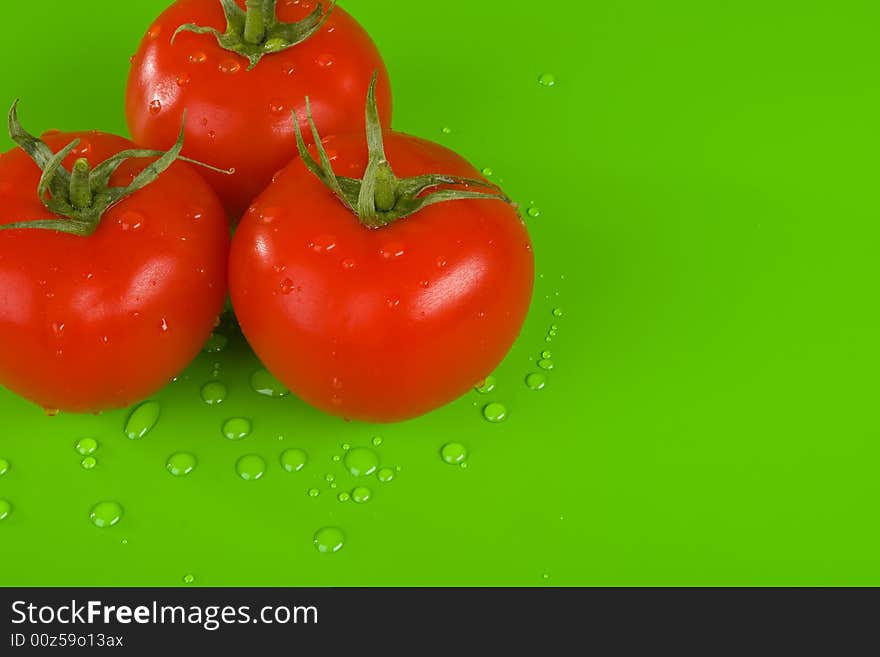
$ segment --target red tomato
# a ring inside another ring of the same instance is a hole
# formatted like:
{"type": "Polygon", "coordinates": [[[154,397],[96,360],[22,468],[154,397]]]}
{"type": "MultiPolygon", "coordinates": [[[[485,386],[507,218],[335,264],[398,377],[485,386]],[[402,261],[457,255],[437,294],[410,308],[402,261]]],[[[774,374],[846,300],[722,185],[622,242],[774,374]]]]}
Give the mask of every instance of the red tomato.
{"type": "MultiPolygon", "coordinates": [[[[85,237],[38,229],[0,230],[0,383],[47,409],[75,412],[93,412],[127,406],[156,392],[190,362],[207,340],[224,303],[229,229],[222,206],[211,189],[188,165],[176,163],[152,183],[107,210],[93,235],[85,237]]],[[[0,224],[53,218],[36,193],[41,171],[21,148],[0,155],[0,224]]],[[[97,132],[44,135],[44,140],[55,153],[78,137],[83,141],[63,163],[69,171],[76,159],[83,157],[93,166],[134,145],[126,139],[97,132]]],[[[150,162],[140,159],[125,161],[109,181],[112,186],[125,186],[150,162]]]]}
{"type": "MultiPolygon", "coordinates": [[[[377,49],[365,31],[348,13],[336,7],[323,27],[307,40],[286,50],[264,56],[250,71],[247,58],[221,47],[213,35],[181,31],[171,43],[175,31],[183,24],[195,24],[225,30],[226,23],[220,0],[179,0],[163,13],[150,28],[133,60],[127,89],[126,110],[129,127],[135,141],[149,148],[168,148],[175,142],[186,110],[185,156],[225,169],[236,168],[235,176],[203,173],[223,201],[234,223],[275,174],[297,154],[291,111],[304,117],[304,96],[310,95],[315,119],[328,134],[362,130],[364,125],[363,99],[372,72],[381,71],[377,93],[384,126],[391,125],[391,94],[386,71],[377,49]]],[[[288,22],[301,20],[316,7],[314,1],[278,2],[277,19],[288,22]]]]}
{"type": "MultiPolygon", "coordinates": [[[[234,237],[230,260],[230,288],[233,304],[245,336],[266,366],[303,400],[327,412],[352,419],[383,422],[412,418],[456,399],[493,371],[508,351],[521,329],[533,292],[534,264],[530,240],[522,221],[510,205],[493,200],[459,200],[430,206],[380,229],[369,229],[297,159],[280,174],[247,212],[234,237]]],[[[458,155],[436,144],[399,133],[385,133],[387,158],[401,178],[435,172],[480,179],[478,172],[458,155]]],[[[360,177],[368,160],[363,133],[323,139],[337,175],[360,177]]]]}

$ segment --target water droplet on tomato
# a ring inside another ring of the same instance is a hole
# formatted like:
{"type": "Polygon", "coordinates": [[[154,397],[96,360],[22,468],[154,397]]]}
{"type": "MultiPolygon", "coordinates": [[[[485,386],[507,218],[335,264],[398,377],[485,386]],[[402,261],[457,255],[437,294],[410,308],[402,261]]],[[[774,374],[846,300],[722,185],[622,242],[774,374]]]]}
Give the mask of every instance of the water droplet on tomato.
{"type": "Polygon", "coordinates": [[[97,440],[90,437],[78,439],[74,447],[76,452],[83,456],[91,455],[98,449],[99,445],[97,440]]]}
{"type": "Polygon", "coordinates": [[[349,271],[353,270],[358,266],[355,260],[349,258],[342,261],[342,266],[344,270],[349,271]]]}
{"type": "Polygon", "coordinates": [[[400,299],[396,297],[391,297],[386,300],[386,304],[388,308],[392,310],[397,309],[400,305],[400,299]]]}
{"type": "Polygon", "coordinates": [[[334,66],[334,61],[333,57],[329,54],[324,53],[318,56],[315,61],[317,65],[323,68],[328,68],[334,66]]]}
{"type": "Polygon", "coordinates": [[[274,114],[281,114],[285,113],[286,107],[282,100],[275,99],[270,101],[269,106],[270,112],[274,114]]]}
{"type": "Polygon", "coordinates": [[[237,61],[232,59],[226,59],[221,61],[218,68],[221,73],[228,74],[234,74],[238,72],[241,68],[241,64],[237,61]]]}
{"type": "Polygon", "coordinates": [[[344,546],[345,536],[341,529],[334,527],[325,527],[318,530],[314,536],[313,542],[317,550],[322,553],[327,554],[338,552],[344,546]]]}
{"type": "Polygon", "coordinates": [[[200,393],[202,400],[209,405],[217,405],[221,404],[226,400],[227,394],[227,386],[220,382],[209,382],[202,386],[200,393]]]}
{"type": "Polygon", "coordinates": [[[252,427],[251,422],[246,418],[237,417],[228,419],[223,425],[222,430],[223,435],[228,439],[234,441],[242,440],[251,434],[252,427]]]}
{"type": "Polygon", "coordinates": [[[290,394],[289,389],[284,386],[280,381],[266,369],[260,369],[251,375],[250,382],[252,389],[259,394],[270,397],[284,397],[290,394]]]}
{"type": "Polygon", "coordinates": [[[530,373],[525,380],[526,385],[532,390],[538,391],[543,389],[546,385],[547,380],[545,375],[540,373],[530,373]]]}
{"type": "Polygon", "coordinates": [[[294,284],[292,280],[287,278],[282,281],[281,286],[281,291],[283,295],[288,295],[292,292],[294,288],[294,284]]]}
{"type": "Polygon", "coordinates": [[[236,463],[236,472],[241,478],[247,481],[256,481],[263,477],[267,466],[265,460],[257,455],[251,454],[240,457],[236,463]]]}
{"type": "Polygon", "coordinates": [[[272,223],[283,215],[284,211],[283,208],[273,206],[261,210],[257,216],[257,222],[268,225],[272,223]]]}
{"type": "Polygon", "coordinates": [[[344,458],[344,465],[353,476],[357,477],[368,476],[374,473],[377,469],[379,465],[379,456],[369,448],[361,447],[356,447],[347,451],[344,458]]]}
{"type": "Polygon", "coordinates": [[[301,449],[293,448],[284,451],[280,457],[280,465],[289,473],[298,472],[304,468],[308,459],[306,452],[301,449]]]}
{"type": "Polygon", "coordinates": [[[326,234],[324,234],[313,239],[309,244],[309,248],[316,253],[323,254],[331,252],[337,245],[335,236],[326,234]]]}
{"type": "Polygon", "coordinates": [[[52,333],[55,338],[61,338],[63,335],[65,327],[65,322],[53,322],[50,327],[52,333]]]}
{"type": "Polygon", "coordinates": [[[191,80],[191,76],[187,73],[183,72],[185,73],[178,74],[176,78],[176,84],[180,87],[184,87],[190,84],[191,80]]]}
{"type": "Polygon", "coordinates": [[[127,420],[124,429],[124,434],[130,439],[141,439],[154,428],[160,418],[161,407],[156,401],[148,401],[139,405],[132,411],[127,420]]]}
{"type": "Polygon", "coordinates": [[[379,253],[380,256],[387,261],[393,260],[397,258],[402,257],[405,253],[405,248],[403,244],[399,242],[390,242],[385,244],[380,248],[379,253]]]}
{"type": "Polygon", "coordinates": [[[290,76],[294,75],[295,71],[295,67],[293,65],[289,64],[283,64],[282,67],[282,71],[285,75],[290,76]]]}
{"type": "Polygon", "coordinates": [[[143,214],[135,211],[124,211],[117,219],[117,223],[123,231],[135,231],[141,228],[145,217],[143,214]]]}
{"type": "Polygon", "coordinates": [[[156,99],[151,101],[149,105],[149,110],[150,114],[155,115],[159,114],[162,109],[162,105],[160,100],[156,99]]]}
{"type": "Polygon", "coordinates": [[[92,145],[90,141],[83,139],[71,152],[72,155],[78,157],[84,157],[91,153],[92,145]]]}
{"type": "Polygon", "coordinates": [[[369,488],[361,486],[354,489],[351,494],[351,499],[358,504],[362,504],[368,502],[372,496],[372,492],[369,488]]]}
{"type": "Polygon", "coordinates": [[[499,423],[504,421],[508,415],[508,411],[505,405],[499,402],[494,402],[485,406],[483,410],[483,415],[486,420],[493,423],[499,423]]]}
{"type": "Polygon", "coordinates": [[[490,393],[495,390],[497,383],[496,378],[491,375],[486,377],[486,379],[475,387],[476,391],[482,394],[486,394],[490,393]]]}
{"type": "Polygon", "coordinates": [[[101,528],[108,528],[117,524],[120,520],[123,514],[123,508],[119,503],[112,501],[104,501],[98,503],[93,506],[89,514],[89,518],[94,526],[101,528]]]}
{"type": "Polygon", "coordinates": [[[161,33],[162,29],[160,25],[153,25],[147,32],[147,37],[151,40],[156,40],[161,33]]]}
{"type": "Polygon", "coordinates": [[[438,268],[444,268],[447,266],[448,262],[446,258],[441,256],[438,256],[435,261],[438,268]]]}
{"type": "Polygon", "coordinates": [[[176,477],[181,477],[190,474],[195,468],[197,464],[197,460],[194,454],[184,452],[181,452],[170,455],[166,462],[166,468],[170,474],[176,477]]]}
{"type": "Polygon", "coordinates": [[[161,318],[160,323],[159,322],[160,329],[163,333],[167,333],[169,330],[169,326],[166,318],[161,318]]]}

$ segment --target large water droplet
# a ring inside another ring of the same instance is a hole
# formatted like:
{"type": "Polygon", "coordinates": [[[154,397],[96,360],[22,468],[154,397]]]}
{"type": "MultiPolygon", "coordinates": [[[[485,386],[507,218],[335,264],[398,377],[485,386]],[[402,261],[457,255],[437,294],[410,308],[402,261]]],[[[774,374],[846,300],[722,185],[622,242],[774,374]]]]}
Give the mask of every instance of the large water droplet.
{"type": "Polygon", "coordinates": [[[243,439],[250,435],[252,428],[251,422],[246,418],[237,417],[228,419],[223,425],[222,430],[223,434],[227,439],[235,441],[243,439]]]}
{"type": "Polygon", "coordinates": [[[197,464],[197,460],[196,456],[190,453],[181,452],[170,455],[166,462],[166,468],[170,474],[176,477],[180,477],[190,474],[195,468],[197,464]]]}
{"type": "Polygon", "coordinates": [[[241,478],[248,481],[254,481],[260,479],[265,473],[267,465],[264,459],[260,456],[251,454],[243,456],[236,461],[236,471],[241,478]]]}
{"type": "Polygon", "coordinates": [[[150,431],[154,428],[160,416],[161,408],[157,402],[151,401],[143,403],[135,408],[129,416],[124,429],[124,434],[130,439],[141,439],[150,431]]]}
{"type": "Polygon", "coordinates": [[[356,477],[368,476],[375,472],[379,465],[379,459],[375,452],[365,447],[356,447],[347,451],[344,458],[344,464],[351,474],[356,477]]]}
{"type": "Polygon", "coordinates": [[[123,508],[119,503],[111,501],[105,501],[97,503],[93,506],[90,512],[89,517],[91,521],[96,527],[103,528],[107,528],[116,525],[120,520],[123,514],[123,508]]]}
{"type": "Polygon", "coordinates": [[[502,422],[507,418],[508,410],[504,404],[498,402],[494,402],[485,406],[483,410],[483,414],[486,420],[493,423],[498,423],[502,422]]]}
{"type": "Polygon", "coordinates": [[[260,369],[251,375],[250,382],[252,389],[259,394],[270,397],[284,397],[290,394],[289,389],[284,386],[280,381],[266,369],[260,369]]]}
{"type": "Polygon", "coordinates": [[[340,550],[344,546],[345,536],[341,529],[334,527],[324,527],[316,532],[314,536],[314,544],[317,550],[322,553],[334,553],[340,550]]]}
{"type": "Polygon", "coordinates": [[[283,468],[288,472],[298,472],[304,468],[308,459],[306,452],[303,449],[293,448],[284,451],[280,457],[280,462],[283,468]]]}
{"type": "Polygon", "coordinates": [[[155,115],[159,114],[162,109],[162,105],[160,100],[156,99],[151,101],[149,105],[149,110],[150,114],[155,115]]]}
{"type": "Polygon", "coordinates": [[[468,450],[463,444],[456,442],[452,442],[445,445],[441,448],[441,457],[447,464],[456,465],[466,461],[468,454],[468,450]]]}
{"type": "Polygon", "coordinates": [[[218,405],[224,402],[227,396],[228,391],[226,385],[219,382],[210,382],[202,386],[200,393],[202,400],[209,405],[218,405]]]}
{"type": "Polygon", "coordinates": [[[98,442],[93,438],[88,437],[78,440],[74,447],[79,454],[85,456],[92,454],[98,449],[98,442]]]}

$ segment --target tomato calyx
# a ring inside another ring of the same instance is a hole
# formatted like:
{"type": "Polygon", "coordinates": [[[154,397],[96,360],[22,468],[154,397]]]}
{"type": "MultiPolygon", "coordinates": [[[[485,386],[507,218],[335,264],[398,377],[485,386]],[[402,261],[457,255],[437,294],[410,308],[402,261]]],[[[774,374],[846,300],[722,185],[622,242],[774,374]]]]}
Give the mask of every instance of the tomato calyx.
{"type": "Polygon", "coordinates": [[[397,178],[385,154],[382,128],[380,123],[375,94],[377,74],[374,74],[368,92],[366,112],[366,132],[369,154],[368,163],[362,179],[337,176],[334,172],[314,122],[308,97],[306,101],[307,118],[320,160],[316,161],[309,152],[302,136],[296,111],[293,116],[299,154],[309,171],[334,193],[344,205],[356,215],[366,228],[377,229],[414,214],[427,206],[443,202],[472,199],[492,199],[514,205],[498,186],[485,180],[440,174],[429,174],[406,178],[397,178]],[[490,191],[476,191],[470,187],[482,188],[490,191]]]}
{"type": "Polygon", "coordinates": [[[249,61],[248,71],[253,69],[264,56],[284,51],[305,41],[317,32],[325,24],[336,4],[336,0],[331,0],[328,10],[324,11],[322,4],[318,3],[313,11],[305,18],[300,21],[290,23],[279,21],[276,14],[276,0],[246,0],[246,9],[242,10],[234,0],[220,0],[228,24],[224,33],[214,28],[190,23],[181,25],[172,36],[172,43],[179,33],[186,31],[201,34],[213,34],[222,48],[240,55],[249,61]]]}
{"type": "Polygon", "coordinates": [[[8,128],[11,139],[29,155],[42,172],[37,191],[40,199],[47,210],[66,219],[50,219],[16,222],[0,226],[0,230],[21,229],[38,229],[51,230],[83,237],[93,234],[98,227],[104,213],[110,208],[154,181],[178,159],[224,174],[233,174],[235,169],[223,170],[181,156],[184,134],[182,129],[176,144],[167,152],[141,149],[132,149],[119,152],[93,168],[85,157],[77,159],[69,172],[61,164],[81,143],[81,139],[75,139],[57,153],[53,153],[46,143],[30,134],[21,126],[17,113],[18,99],[8,114],[8,128]],[[146,167],[126,186],[110,186],[110,179],[119,167],[131,158],[159,157],[146,167]]]}

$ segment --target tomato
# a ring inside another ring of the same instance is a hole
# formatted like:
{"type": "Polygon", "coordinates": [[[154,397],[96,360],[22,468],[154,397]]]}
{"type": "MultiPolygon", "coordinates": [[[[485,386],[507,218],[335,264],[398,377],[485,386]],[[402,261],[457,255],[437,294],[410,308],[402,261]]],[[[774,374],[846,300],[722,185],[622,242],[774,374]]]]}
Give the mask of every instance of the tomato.
{"type": "MultiPolygon", "coordinates": [[[[316,120],[329,133],[363,130],[363,100],[370,74],[380,70],[378,93],[384,126],[391,125],[391,93],[382,57],[363,28],[344,10],[334,7],[323,25],[299,44],[271,53],[279,38],[271,36],[284,27],[279,23],[259,37],[257,52],[271,51],[253,62],[235,50],[224,49],[212,33],[175,32],[183,25],[213,27],[222,32],[227,29],[221,0],[179,0],[163,13],[149,29],[133,60],[126,95],[126,116],[135,142],[153,148],[167,148],[174,142],[186,109],[186,155],[224,169],[235,168],[235,176],[206,173],[206,177],[221,198],[234,223],[275,174],[296,155],[296,142],[291,118],[293,109],[304,117],[304,96],[310,95],[316,120]]],[[[278,22],[315,21],[330,7],[317,5],[311,0],[277,3],[278,22]]],[[[261,18],[265,23],[275,12],[275,1],[247,2],[248,12],[266,12],[261,18]]],[[[231,8],[246,7],[244,0],[226,0],[231,8]]],[[[238,44],[248,53],[248,43],[238,44]]]]}
{"type": "MultiPolygon", "coordinates": [[[[429,205],[403,217],[393,216],[408,200],[384,201],[388,215],[364,223],[308,167],[316,165],[306,153],[283,170],[246,213],[234,237],[230,258],[230,293],[244,335],[268,369],[302,399],[324,411],[350,419],[387,422],[415,417],[456,399],[494,370],[518,336],[532,297],[535,265],[529,235],[515,208],[494,198],[467,198],[429,205]]],[[[385,154],[397,175],[407,177],[438,172],[490,186],[465,159],[439,145],[398,132],[384,133],[385,154]]],[[[341,177],[363,173],[368,163],[384,160],[378,148],[373,159],[362,133],[327,137],[321,142],[340,184],[348,189],[357,181],[341,177]]],[[[378,208],[383,194],[376,194],[378,208]]]]}
{"type": "MultiPolygon", "coordinates": [[[[156,392],[184,368],[204,345],[225,302],[229,231],[225,213],[213,190],[186,164],[174,163],[156,180],[103,211],[93,233],[81,235],[28,227],[0,230],[0,384],[47,409],[75,412],[94,412],[127,406],[156,392]]],[[[43,204],[37,191],[42,171],[20,147],[0,156],[0,225],[20,224],[38,226],[40,221],[64,222],[74,226],[82,212],[73,212],[74,219],[54,215],[43,204]]],[[[134,146],[130,141],[114,135],[96,132],[46,133],[42,140],[55,153],[75,140],[81,140],[62,163],[69,170],[84,170],[134,146]]],[[[109,180],[110,190],[131,184],[152,160],[125,159],[109,180]]]]}

